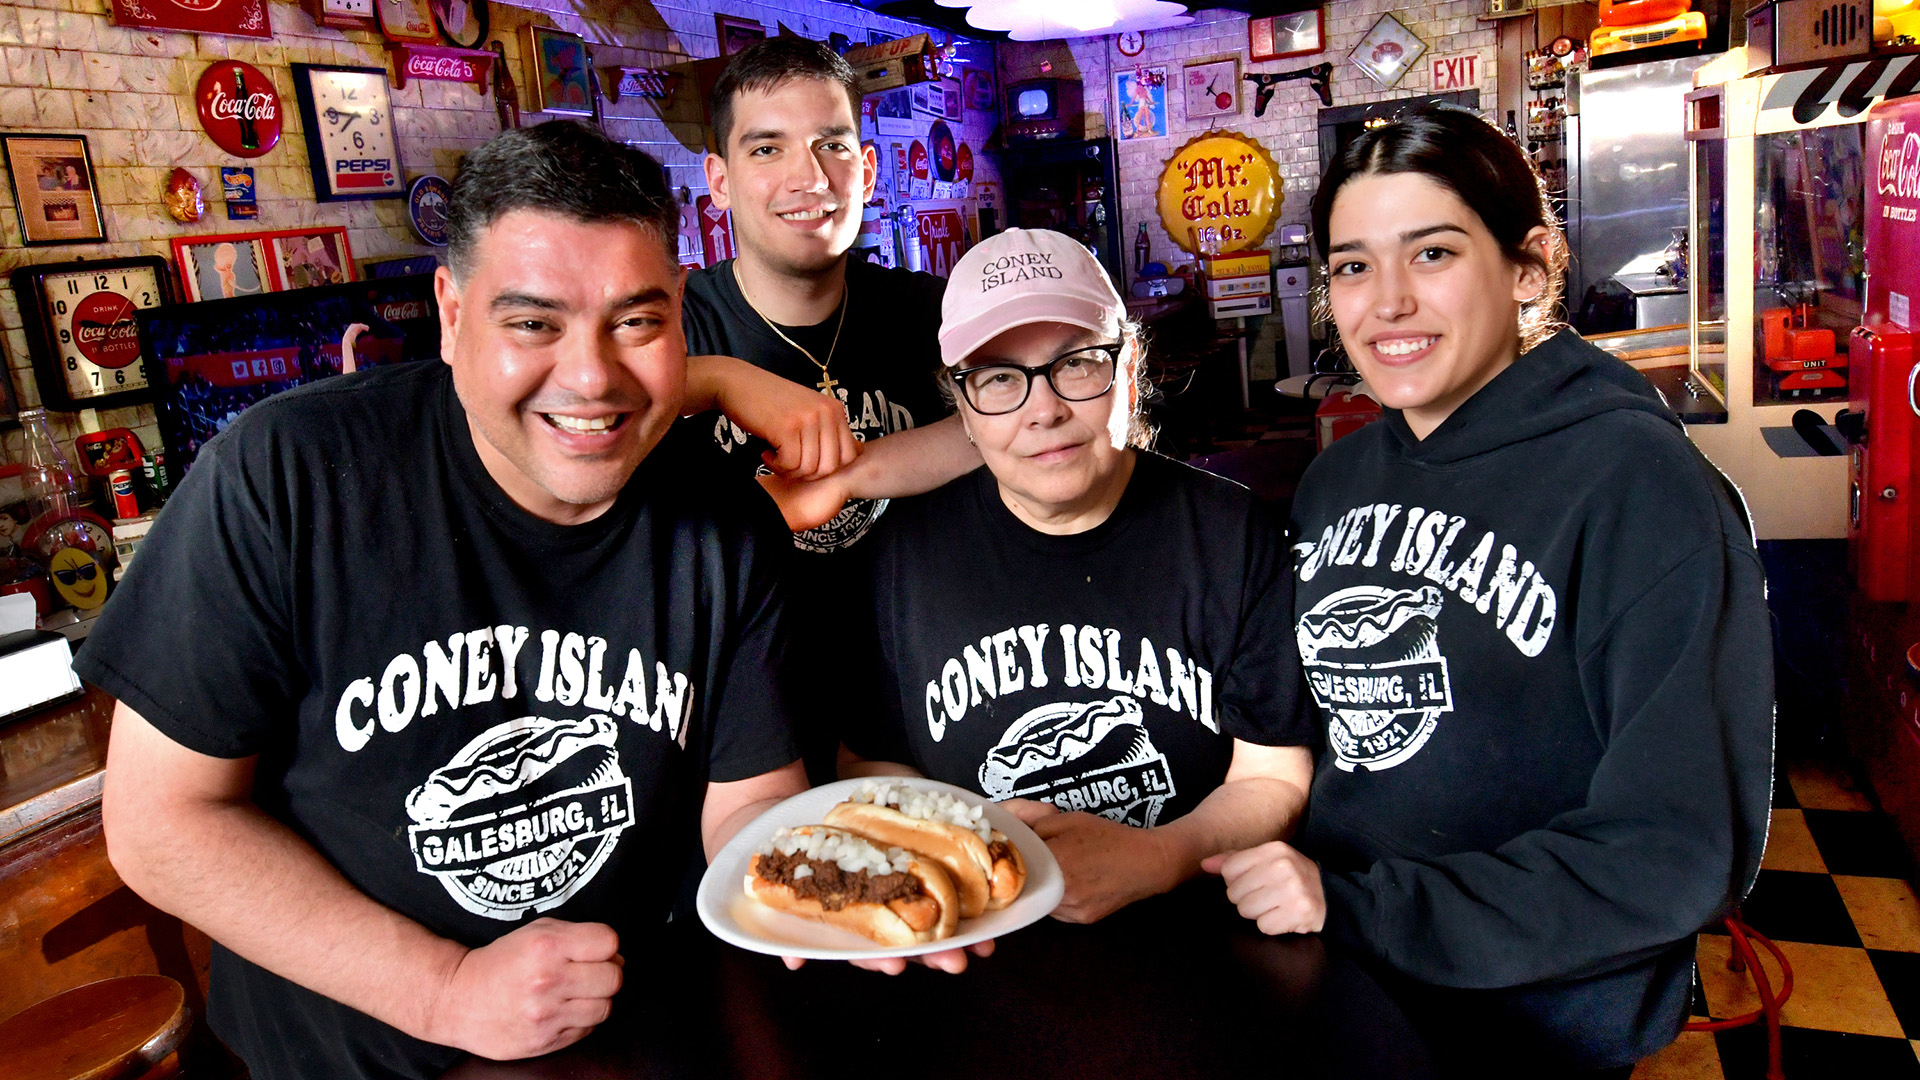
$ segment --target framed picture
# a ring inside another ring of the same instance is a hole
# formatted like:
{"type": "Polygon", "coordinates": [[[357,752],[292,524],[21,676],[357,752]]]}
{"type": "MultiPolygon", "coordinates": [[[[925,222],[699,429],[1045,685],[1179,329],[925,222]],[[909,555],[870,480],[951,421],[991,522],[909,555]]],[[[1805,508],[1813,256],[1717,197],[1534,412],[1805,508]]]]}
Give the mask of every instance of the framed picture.
{"type": "Polygon", "coordinates": [[[963,77],[963,95],[966,107],[978,111],[990,111],[995,109],[996,105],[992,75],[984,71],[968,70],[963,77]]]}
{"type": "Polygon", "coordinates": [[[590,65],[584,38],[550,27],[529,25],[524,28],[522,42],[529,84],[530,103],[533,110],[562,115],[589,117],[593,115],[594,91],[589,75],[590,65]]]}
{"type": "Polygon", "coordinates": [[[489,16],[487,0],[426,0],[440,31],[453,45],[464,48],[480,48],[489,33],[489,16]]]}
{"type": "Polygon", "coordinates": [[[1185,114],[1188,119],[1200,119],[1237,114],[1239,110],[1239,85],[1241,81],[1239,61],[1238,57],[1187,65],[1184,70],[1183,97],[1185,114]]]}
{"type": "Polygon", "coordinates": [[[1114,72],[1114,82],[1121,141],[1157,138],[1168,135],[1166,70],[1163,66],[1124,69],[1114,72]]]}
{"type": "Polygon", "coordinates": [[[344,227],[328,226],[276,233],[267,238],[274,271],[283,290],[352,282],[356,277],[344,227]]]}
{"type": "Polygon", "coordinates": [[[298,288],[358,281],[344,226],[314,226],[305,228],[254,233],[177,237],[171,242],[183,296],[190,302],[255,295],[298,288]]]}
{"type": "Polygon", "coordinates": [[[939,86],[940,109],[938,113],[946,119],[959,123],[963,118],[963,97],[960,82],[950,81],[939,86]]]}
{"type": "Polygon", "coordinates": [[[303,125],[316,201],[325,202],[406,197],[398,161],[390,89],[385,68],[322,65],[293,63],[291,71],[303,125]]]}
{"type": "Polygon", "coordinates": [[[224,236],[176,237],[171,243],[183,297],[189,302],[254,295],[278,290],[271,270],[264,234],[233,234],[224,236]]]}
{"type": "Polygon", "coordinates": [[[912,97],[912,107],[915,112],[922,113],[932,113],[935,107],[932,102],[933,88],[926,84],[916,84],[910,88],[912,97]]]}
{"type": "Polygon", "coordinates": [[[765,27],[756,21],[716,13],[715,17],[717,34],[721,56],[731,56],[767,36],[765,27]]]}
{"type": "Polygon", "coordinates": [[[428,0],[374,0],[382,34],[389,40],[425,44],[438,44],[439,38],[433,14],[428,5],[428,0]]]}
{"type": "Polygon", "coordinates": [[[1428,49],[1427,44],[1391,14],[1383,14],[1349,54],[1349,60],[1383,88],[1392,88],[1428,49]]]}
{"type": "Polygon", "coordinates": [[[122,406],[153,399],[156,388],[139,347],[135,312],[172,303],[173,295],[165,260],[152,256],[21,266],[10,277],[20,305],[28,349],[44,403],[59,411],[122,406]]]}
{"type": "Polygon", "coordinates": [[[1317,7],[1309,10],[1280,15],[1249,19],[1249,59],[1257,62],[1322,52],[1325,47],[1323,10],[1317,7]]]}
{"type": "Polygon", "coordinates": [[[98,242],[106,239],[98,192],[85,135],[0,133],[0,145],[25,245],[32,246],[98,242]]]}

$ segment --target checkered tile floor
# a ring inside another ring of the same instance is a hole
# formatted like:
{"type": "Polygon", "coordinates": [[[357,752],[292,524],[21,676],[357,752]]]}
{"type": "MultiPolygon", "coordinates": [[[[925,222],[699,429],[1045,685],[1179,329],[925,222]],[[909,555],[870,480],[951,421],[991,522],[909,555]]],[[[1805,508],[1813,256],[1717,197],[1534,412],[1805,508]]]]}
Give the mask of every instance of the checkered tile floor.
{"type": "MultiPolygon", "coordinates": [[[[1819,764],[1788,764],[1776,785],[1770,837],[1759,880],[1742,909],[1746,922],[1779,945],[1793,967],[1794,988],[1783,1014],[1782,1042],[1785,1074],[1791,1080],[1858,1077],[1880,1080],[1920,1080],[1920,903],[1913,886],[1914,867],[1890,820],[1875,808],[1845,769],[1819,764]]],[[[1633,1080],[1761,1080],[1766,1071],[1765,1027],[1752,1025],[1718,1033],[1684,1033],[1678,1042],[1636,1068],[1633,1080]]],[[[1731,943],[1726,935],[1704,934],[1699,938],[1694,1014],[1719,1018],[1750,1012],[1759,1005],[1749,976],[1726,969],[1731,943]]],[[[1773,987],[1782,983],[1774,960],[1762,953],[1773,987]]]]}

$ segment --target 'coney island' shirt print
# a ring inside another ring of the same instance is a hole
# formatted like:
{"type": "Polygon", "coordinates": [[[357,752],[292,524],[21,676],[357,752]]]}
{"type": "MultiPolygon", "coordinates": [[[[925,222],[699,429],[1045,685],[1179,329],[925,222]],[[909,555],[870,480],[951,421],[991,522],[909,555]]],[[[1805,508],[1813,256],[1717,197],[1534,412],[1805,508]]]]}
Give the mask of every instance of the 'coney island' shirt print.
{"type": "Polygon", "coordinates": [[[1374,503],[1348,509],[1316,537],[1293,545],[1302,602],[1312,601],[1296,622],[1296,637],[1310,692],[1327,719],[1327,739],[1338,769],[1378,771],[1398,766],[1418,754],[1456,706],[1454,682],[1441,629],[1449,605],[1463,605],[1488,620],[1523,657],[1538,657],[1554,633],[1558,600],[1554,589],[1514,545],[1502,543],[1492,530],[1470,530],[1466,517],[1395,503],[1374,503]],[[1329,567],[1375,568],[1374,583],[1340,587],[1315,599],[1309,583],[1329,567]]]}

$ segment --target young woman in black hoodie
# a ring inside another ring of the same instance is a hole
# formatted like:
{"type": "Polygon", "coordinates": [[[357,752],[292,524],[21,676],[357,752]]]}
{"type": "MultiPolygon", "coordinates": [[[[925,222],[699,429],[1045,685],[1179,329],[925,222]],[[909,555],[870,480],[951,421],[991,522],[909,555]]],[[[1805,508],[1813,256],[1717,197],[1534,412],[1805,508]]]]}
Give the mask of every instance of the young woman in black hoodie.
{"type": "Polygon", "coordinates": [[[1343,346],[1386,409],[1385,419],[1336,443],[1308,469],[1293,506],[1297,642],[1327,735],[1298,849],[1276,842],[1209,860],[1241,911],[1269,933],[1321,931],[1376,960],[1448,1068],[1477,1076],[1619,1074],[1675,1038],[1687,1014],[1695,931],[1714,923],[1753,883],[1769,820],[1772,744],[1771,650],[1762,576],[1743,506],[1642,375],[1552,323],[1566,250],[1543,189],[1519,147],[1474,113],[1429,108],[1363,134],[1332,163],[1312,204],[1316,238],[1328,260],[1328,298],[1343,346]]]}

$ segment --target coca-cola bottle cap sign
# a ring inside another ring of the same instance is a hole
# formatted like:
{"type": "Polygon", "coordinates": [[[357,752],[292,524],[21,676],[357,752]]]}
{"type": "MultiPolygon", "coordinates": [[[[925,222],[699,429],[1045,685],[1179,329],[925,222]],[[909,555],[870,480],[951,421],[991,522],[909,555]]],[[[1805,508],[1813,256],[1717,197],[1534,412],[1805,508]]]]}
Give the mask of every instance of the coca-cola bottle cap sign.
{"type": "Polygon", "coordinates": [[[222,60],[211,64],[200,78],[196,92],[198,115],[204,130],[221,149],[243,158],[261,157],[276,145],[281,135],[283,115],[281,100],[268,76],[255,67],[240,61],[222,60]]]}

